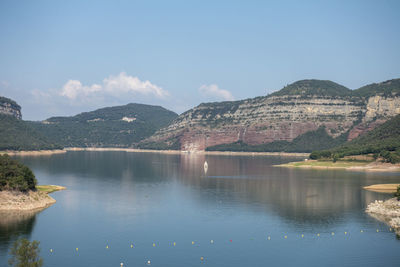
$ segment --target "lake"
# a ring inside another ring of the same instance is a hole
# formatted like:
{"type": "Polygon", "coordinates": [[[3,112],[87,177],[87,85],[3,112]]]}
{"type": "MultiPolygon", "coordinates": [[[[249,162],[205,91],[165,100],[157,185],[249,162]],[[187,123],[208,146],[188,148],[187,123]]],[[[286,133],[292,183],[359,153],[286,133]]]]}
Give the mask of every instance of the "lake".
{"type": "Polygon", "coordinates": [[[53,184],[66,186],[67,190],[50,194],[58,201],[54,205],[36,214],[12,215],[0,218],[0,264],[6,265],[7,252],[15,239],[22,236],[40,241],[41,253],[46,266],[121,266],[147,266],[149,260],[151,266],[378,266],[400,266],[400,241],[387,225],[376,220],[364,212],[367,205],[376,199],[388,199],[391,195],[364,191],[362,186],[379,183],[400,183],[400,175],[393,173],[370,173],[339,170],[314,170],[281,168],[272,166],[303,158],[263,156],[237,156],[111,152],[69,152],[64,154],[39,157],[20,157],[19,159],[33,170],[40,184],[53,184]],[[204,172],[203,164],[206,159],[208,163],[208,172],[204,172]]]}

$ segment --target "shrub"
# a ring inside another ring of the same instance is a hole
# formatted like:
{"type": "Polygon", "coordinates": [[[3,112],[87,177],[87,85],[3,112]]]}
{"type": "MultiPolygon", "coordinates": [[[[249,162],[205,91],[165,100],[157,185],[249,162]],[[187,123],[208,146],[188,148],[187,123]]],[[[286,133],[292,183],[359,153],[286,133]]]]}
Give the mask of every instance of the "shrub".
{"type": "Polygon", "coordinates": [[[37,183],[35,176],[31,170],[26,166],[22,164],[17,161],[12,159],[6,154],[1,156],[0,157],[0,191],[5,190],[12,190],[23,191],[34,190],[37,183]]]}

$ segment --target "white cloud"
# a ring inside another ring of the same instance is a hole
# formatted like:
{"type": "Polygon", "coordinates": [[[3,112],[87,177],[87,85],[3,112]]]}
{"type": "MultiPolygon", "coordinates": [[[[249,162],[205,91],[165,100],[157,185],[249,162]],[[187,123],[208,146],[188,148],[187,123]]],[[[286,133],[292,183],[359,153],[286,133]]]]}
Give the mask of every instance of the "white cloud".
{"type": "Polygon", "coordinates": [[[234,98],[230,91],[224,89],[220,89],[217,84],[212,84],[210,85],[202,85],[199,89],[200,93],[204,96],[216,98],[225,100],[230,101],[234,100],[234,98]]]}
{"type": "Polygon", "coordinates": [[[111,75],[103,80],[103,85],[93,84],[88,86],[84,85],[78,80],[69,80],[63,87],[60,93],[60,95],[68,98],[72,100],[79,98],[81,101],[86,99],[90,101],[90,98],[102,96],[124,97],[128,94],[133,94],[152,95],[158,98],[163,98],[169,96],[169,92],[158,86],[153,84],[149,80],[141,81],[139,78],[127,75],[125,72],[122,72],[116,76],[111,75]]]}

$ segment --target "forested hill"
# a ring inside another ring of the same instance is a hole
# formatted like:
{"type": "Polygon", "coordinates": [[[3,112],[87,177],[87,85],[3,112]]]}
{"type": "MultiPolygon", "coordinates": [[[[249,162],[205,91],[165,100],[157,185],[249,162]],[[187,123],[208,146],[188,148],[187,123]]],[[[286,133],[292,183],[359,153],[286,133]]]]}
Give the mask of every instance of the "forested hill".
{"type": "Polygon", "coordinates": [[[330,150],[315,151],[309,156],[314,159],[325,158],[341,158],[345,156],[369,154],[374,154],[376,158],[378,157],[382,157],[387,161],[393,163],[400,162],[400,116],[399,114],[368,133],[353,140],[330,150]]]}
{"type": "Polygon", "coordinates": [[[162,107],[142,104],[129,104],[127,105],[104,108],[89,112],[82,113],[71,117],[53,117],[41,122],[30,122],[30,125],[42,134],[54,142],[61,144],[66,147],[130,147],[145,138],[150,136],[157,130],[168,125],[173,120],[179,115],[162,107]]]}

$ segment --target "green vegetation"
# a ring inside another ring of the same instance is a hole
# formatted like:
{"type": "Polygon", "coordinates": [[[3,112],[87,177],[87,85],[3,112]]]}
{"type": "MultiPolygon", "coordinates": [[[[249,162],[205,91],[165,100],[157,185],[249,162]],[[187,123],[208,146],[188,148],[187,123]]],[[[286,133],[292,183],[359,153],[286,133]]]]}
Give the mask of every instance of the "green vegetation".
{"type": "Polygon", "coordinates": [[[40,256],[40,250],[39,246],[40,242],[35,240],[31,242],[24,238],[16,240],[10,250],[11,257],[9,260],[9,265],[19,267],[39,267],[43,266],[43,260],[40,256]]]}
{"type": "Polygon", "coordinates": [[[22,191],[35,190],[36,185],[37,181],[32,171],[26,166],[22,164],[17,161],[12,159],[6,154],[4,155],[0,155],[0,191],[5,190],[13,190],[22,191]]]}
{"type": "Polygon", "coordinates": [[[328,80],[319,80],[311,79],[309,80],[301,80],[286,86],[282,89],[276,92],[271,94],[271,96],[299,95],[306,96],[312,96],[316,95],[321,96],[329,96],[333,97],[342,96],[351,96],[353,91],[343,86],[328,80]]]}
{"type": "Polygon", "coordinates": [[[400,201],[400,186],[398,186],[397,189],[396,193],[393,195],[398,198],[396,199],[400,201]]]}
{"type": "Polygon", "coordinates": [[[368,97],[376,95],[382,95],[386,96],[399,95],[400,93],[400,79],[394,79],[383,82],[370,84],[353,91],[355,94],[364,97],[368,97]]]}
{"type": "Polygon", "coordinates": [[[13,107],[14,107],[19,110],[22,108],[13,100],[5,97],[0,96],[0,104],[5,103],[9,104],[13,107]]]}
{"type": "Polygon", "coordinates": [[[44,192],[48,194],[52,193],[56,191],[64,190],[66,188],[62,186],[52,185],[36,185],[36,187],[37,191],[44,192]]]}
{"type": "Polygon", "coordinates": [[[357,155],[374,154],[375,159],[376,158],[382,157],[385,162],[396,163],[400,162],[400,115],[398,115],[364,135],[342,145],[332,149],[312,152],[310,156],[311,159],[317,159],[326,158],[331,159],[338,158],[342,158],[346,156],[357,155]]]}
{"type": "Polygon", "coordinates": [[[95,111],[82,113],[72,117],[55,117],[47,119],[44,123],[36,122],[30,122],[30,125],[53,142],[61,144],[66,147],[130,147],[142,140],[150,136],[157,130],[168,125],[171,121],[177,117],[176,113],[165,109],[159,106],[155,106],[139,104],[127,104],[129,105],[104,108],[95,111]],[[125,116],[131,122],[122,120],[125,116]]]}
{"type": "Polygon", "coordinates": [[[270,143],[257,145],[249,145],[241,141],[233,143],[213,146],[206,148],[206,151],[233,151],[256,152],[297,152],[308,153],[316,149],[322,148],[326,149],[334,147],[345,142],[347,138],[347,133],[335,138],[332,137],[327,134],[325,127],[321,127],[314,131],[309,131],[304,134],[297,137],[290,142],[286,141],[275,141],[270,143]]]}
{"type": "Polygon", "coordinates": [[[41,134],[36,131],[26,122],[9,115],[0,114],[0,150],[42,150],[59,149],[63,147],[51,142],[45,137],[41,134]]]}
{"type": "Polygon", "coordinates": [[[278,166],[289,167],[298,167],[302,168],[306,167],[313,168],[344,168],[355,167],[364,166],[370,163],[370,161],[357,161],[339,160],[335,162],[331,161],[327,161],[319,160],[321,161],[316,161],[308,160],[310,161],[292,162],[285,164],[280,165],[278,166]]]}

